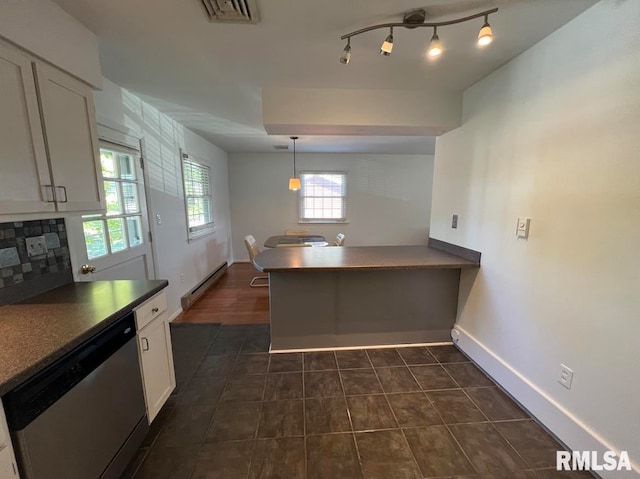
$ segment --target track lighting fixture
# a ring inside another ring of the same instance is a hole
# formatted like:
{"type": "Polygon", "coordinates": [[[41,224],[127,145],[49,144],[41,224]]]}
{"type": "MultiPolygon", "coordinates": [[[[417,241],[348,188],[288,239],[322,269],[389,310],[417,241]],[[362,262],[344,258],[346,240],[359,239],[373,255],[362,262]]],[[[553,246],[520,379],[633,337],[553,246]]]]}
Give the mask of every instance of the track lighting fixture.
{"type": "Polygon", "coordinates": [[[301,184],[300,180],[296,175],[296,140],[299,138],[296,136],[291,136],[290,139],[293,140],[293,176],[289,180],[289,190],[293,191],[297,191],[301,189],[301,184]]]}
{"type": "Polygon", "coordinates": [[[493,40],[492,28],[488,22],[488,15],[485,15],[485,20],[483,25],[479,33],[477,41],[478,46],[482,47],[490,44],[493,40]]]}
{"type": "Polygon", "coordinates": [[[347,37],[347,44],[344,49],[343,52],[342,56],[340,58],[340,62],[343,64],[349,64],[351,56],[350,36],[348,39],[347,37]]]}
{"type": "Polygon", "coordinates": [[[341,63],[346,64],[350,63],[351,53],[350,38],[369,31],[384,28],[389,28],[390,32],[383,43],[380,49],[380,55],[389,56],[393,49],[393,27],[403,27],[409,29],[414,29],[420,27],[430,27],[434,29],[427,53],[431,57],[438,57],[443,51],[443,47],[437,32],[437,28],[450,25],[462,23],[484,17],[484,22],[478,35],[477,42],[478,46],[483,47],[490,44],[493,39],[492,29],[488,21],[489,15],[498,11],[498,7],[489,10],[468,16],[446,21],[425,23],[426,13],[424,9],[415,9],[405,12],[402,23],[389,23],[370,26],[341,36],[342,40],[347,40],[347,44],[340,59],[341,63]]]}
{"type": "Polygon", "coordinates": [[[428,55],[432,57],[437,57],[442,53],[443,49],[441,42],[437,33],[437,27],[434,27],[434,32],[431,38],[429,47],[428,51],[428,55]]]}
{"type": "Polygon", "coordinates": [[[391,54],[393,47],[393,27],[390,27],[390,33],[386,38],[381,47],[380,52],[381,55],[388,56],[391,54]]]}

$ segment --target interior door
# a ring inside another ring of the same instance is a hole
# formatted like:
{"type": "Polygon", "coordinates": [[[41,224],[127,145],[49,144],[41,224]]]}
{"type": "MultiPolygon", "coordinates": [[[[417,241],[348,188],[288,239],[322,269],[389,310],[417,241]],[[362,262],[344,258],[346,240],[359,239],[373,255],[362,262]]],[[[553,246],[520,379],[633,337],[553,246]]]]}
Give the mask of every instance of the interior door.
{"type": "Polygon", "coordinates": [[[139,149],[101,140],[100,145],[100,154],[102,185],[105,195],[106,213],[79,216],[67,219],[68,237],[75,281],[82,281],[128,279],[154,279],[155,275],[144,182],[144,171],[139,149]]]}

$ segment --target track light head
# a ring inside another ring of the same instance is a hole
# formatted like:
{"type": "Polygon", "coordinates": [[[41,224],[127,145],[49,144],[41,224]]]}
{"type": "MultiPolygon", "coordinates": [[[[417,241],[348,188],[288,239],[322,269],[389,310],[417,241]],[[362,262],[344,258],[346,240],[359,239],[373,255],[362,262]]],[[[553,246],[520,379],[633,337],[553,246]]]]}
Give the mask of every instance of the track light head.
{"type": "Polygon", "coordinates": [[[340,58],[340,63],[344,64],[348,64],[350,63],[351,53],[350,38],[348,38],[347,43],[340,58]]]}
{"type": "Polygon", "coordinates": [[[493,40],[492,28],[488,22],[488,16],[485,16],[485,21],[478,35],[477,44],[478,46],[483,47],[489,45],[493,40]]]}
{"type": "Polygon", "coordinates": [[[380,54],[386,56],[392,55],[391,54],[393,47],[393,27],[391,27],[390,30],[390,34],[387,36],[380,49],[380,54]]]}
{"type": "Polygon", "coordinates": [[[434,33],[431,39],[428,51],[428,55],[431,57],[436,57],[440,55],[443,51],[443,47],[438,35],[437,34],[437,30],[438,29],[434,28],[434,33]]]}

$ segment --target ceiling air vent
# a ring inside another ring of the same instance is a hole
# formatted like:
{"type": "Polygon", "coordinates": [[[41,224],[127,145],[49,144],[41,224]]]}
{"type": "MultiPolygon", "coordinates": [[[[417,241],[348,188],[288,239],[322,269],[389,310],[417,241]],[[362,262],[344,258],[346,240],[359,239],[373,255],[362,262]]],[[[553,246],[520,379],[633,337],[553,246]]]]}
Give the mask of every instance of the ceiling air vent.
{"type": "Polygon", "coordinates": [[[289,146],[287,145],[273,145],[273,148],[277,150],[288,150],[289,148],[289,146]]]}
{"type": "Polygon", "coordinates": [[[211,22],[246,24],[256,24],[259,20],[257,8],[256,4],[256,0],[201,0],[206,10],[211,22]]]}

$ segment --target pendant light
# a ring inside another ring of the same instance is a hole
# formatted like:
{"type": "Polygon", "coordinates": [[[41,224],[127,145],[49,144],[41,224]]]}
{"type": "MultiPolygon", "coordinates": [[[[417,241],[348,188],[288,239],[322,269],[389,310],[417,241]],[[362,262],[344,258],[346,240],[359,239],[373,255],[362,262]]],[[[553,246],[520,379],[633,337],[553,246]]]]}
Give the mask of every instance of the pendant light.
{"type": "Polygon", "coordinates": [[[301,184],[300,180],[296,175],[296,140],[299,138],[296,136],[292,136],[289,138],[293,140],[293,177],[289,179],[289,190],[293,191],[297,191],[301,189],[301,184]]]}

